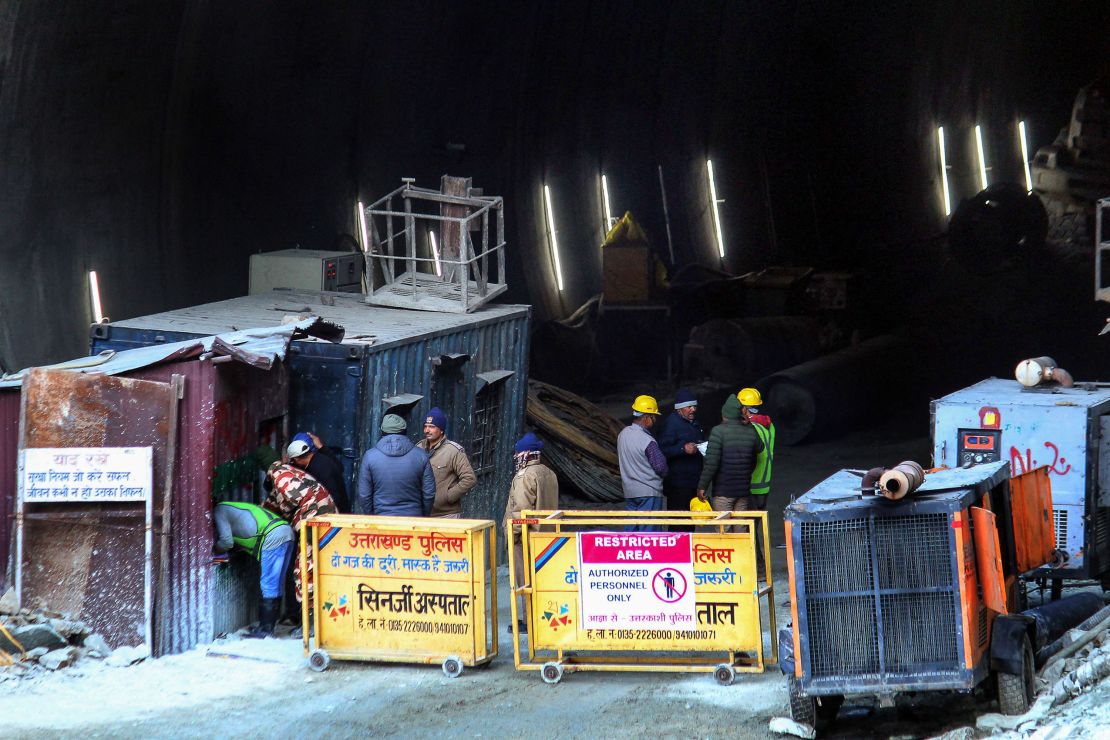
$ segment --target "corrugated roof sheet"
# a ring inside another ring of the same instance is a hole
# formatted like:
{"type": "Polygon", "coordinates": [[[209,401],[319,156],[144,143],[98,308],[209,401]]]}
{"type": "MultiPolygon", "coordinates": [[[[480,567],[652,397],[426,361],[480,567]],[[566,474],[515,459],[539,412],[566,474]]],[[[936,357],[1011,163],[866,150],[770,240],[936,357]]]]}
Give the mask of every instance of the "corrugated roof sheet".
{"type": "MultiPolygon", "coordinates": [[[[173,343],[163,344],[117,352],[107,351],[91,357],[84,357],[50,366],[50,369],[72,370],[76,372],[115,375],[167,362],[186,359],[207,353],[230,356],[241,362],[266,369],[275,362],[284,358],[292,339],[307,336],[328,341],[341,341],[344,335],[342,328],[317,316],[312,316],[286,324],[234,331],[173,343]]],[[[18,387],[29,368],[0,378],[0,388],[18,387]]]]}
{"type": "Polygon", "coordinates": [[[243,323],[264,326],[280,316],[318,316],[346,329],[345,344],[363,343],[377,347],[477,326],[511,316],[528,315],[529,307],[524,305],[488,304],[471,313],[444,313],[372,306],[364,302],[362,294],[298,290],[276,290],[269,293],[252,295],[125,320],[112,322],[111,326],[136,329],[164,331],[171,327],[176,331],[210,335],[237,330],[243,323]]]}

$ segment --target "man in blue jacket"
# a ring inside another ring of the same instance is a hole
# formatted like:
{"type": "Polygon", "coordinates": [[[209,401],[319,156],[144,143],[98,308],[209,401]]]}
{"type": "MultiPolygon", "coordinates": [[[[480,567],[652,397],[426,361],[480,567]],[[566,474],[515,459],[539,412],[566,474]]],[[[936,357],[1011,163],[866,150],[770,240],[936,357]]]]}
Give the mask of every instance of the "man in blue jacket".
{"type": "Polygon", "coordinates": [[[696,496],[699,479],[702,471],[703,459],[696,446],[705,440],[704,430],[694,419],[697,409],[697,400],[687,388],[679,388],[676,393],[673,413],[667,416],[658,435],[658,444],[668,463],[668,473],[664,481],[664,492],[667,502],[667,509],[673,511],[689,511],[690,500],[696,496]]]}
{"type": "Polygon", "coordinates": [[[394,414],[387,414],[380,425],[383,435],[374,447],[365,453],[360,464],[358,483],[358,494],[353,513],[358,514],[419,517],[430,515],[434,501],[436,489],[433,473],[426,454],[412,443],[405,435],[407,424],[403,418],[394,414]]]}

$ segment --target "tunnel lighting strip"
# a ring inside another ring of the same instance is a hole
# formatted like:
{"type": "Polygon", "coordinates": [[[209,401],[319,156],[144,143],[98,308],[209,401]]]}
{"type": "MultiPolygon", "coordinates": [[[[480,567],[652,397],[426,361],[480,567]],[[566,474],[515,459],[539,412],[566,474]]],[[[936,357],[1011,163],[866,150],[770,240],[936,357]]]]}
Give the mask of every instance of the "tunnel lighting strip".
{"type": "Polygon", "coordinates": [[[562,292],[564,288],[559,251],[558,247],[550,188],[545,184],[543,187],[543,192],[546,210],[548,237],[554,263],[558,290],[562,292]]]}
{"type": "Polygon", "coordinates": [[[91,303],[95,323],[102,323],[104,318],[102,311],[101,301],[97,275],[96,271],[90,271],[88,275],[91,303]]]}
{"type": "Polygon", "coordinates": [[[1032,191],[1031,171],[1029,161],[1029,152],[1026,134],[1026,129],[1024,121],[1019,121],[1018,126],[1019,137],[1026,184],[1028,193],[1032,191]]]}
{"type": "Polygon", "coordinates": [[[975,129],[975,134],[981,184],[982,189],[988,188],[987,170],[985,162],[984,150],[981,126],[976,124],[975,129]]]}
{"type": "Polygon", "coordinates": [[[937,128],[941,172],[945,214],[946,217],[951,215],[951,201],[948,177],[947,171],[948,167],[946,159],[946,151],[943,125],[937,128]]]}
{"type": "Polygon", "coordinates": [[[601,174],[601,181],[603,207],[605,222],[604,221],[603,237],[608,234],[613,225],[613,220],[606,174],[601,174]]]}
{"type": "Polygon", "coordinates": [[[711,159],[707,159],[706,162],[711,199],[714,221],[715,231],[718,247],[719,255],[723,259],[725,255],[724,243],[719,210],[719,201],[715,181],[713,165],[711,159]]]}
{"type": "Polygon", "coordinates": [[[428,234],[433,255],[435,272],[437,277],[442,277],[442,269],[439,251],[434,231],[429,228],[428,234]]]}
{"type": "Polygon", "coordinates": [[[357,210],[358,224],[360,232],[361,245],[363,252],[368,251],[368,246],[369,242],[365,217],[365,208],[363,203],[360,199],[357,203],[357,210]]]}

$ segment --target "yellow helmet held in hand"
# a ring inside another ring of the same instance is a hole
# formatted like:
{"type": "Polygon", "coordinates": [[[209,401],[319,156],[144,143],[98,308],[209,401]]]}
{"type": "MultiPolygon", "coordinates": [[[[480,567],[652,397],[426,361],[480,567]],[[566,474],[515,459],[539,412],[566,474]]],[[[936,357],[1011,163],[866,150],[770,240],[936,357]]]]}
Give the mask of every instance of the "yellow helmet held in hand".
{"type": "Polygon", "coordinates": [[[691,512],[712,511],[712,507],[709,502],[703,501],[696,496],[691,499],[689,507],[691,512]]]}
{"type": "Polygon", "coordinates": [[[650,396],[645,395],[637,396],[632,406],[632,410],[642,414],[646,414],[659,415],[658,406],[656,399],[650,396]]]}
{"type": "Polygon", "coordinates": [[[739,391],[737,397],[741,404],[746,407],[761,407],[763,403],[761,395],[757,389],[748,387],[739,391]]]}

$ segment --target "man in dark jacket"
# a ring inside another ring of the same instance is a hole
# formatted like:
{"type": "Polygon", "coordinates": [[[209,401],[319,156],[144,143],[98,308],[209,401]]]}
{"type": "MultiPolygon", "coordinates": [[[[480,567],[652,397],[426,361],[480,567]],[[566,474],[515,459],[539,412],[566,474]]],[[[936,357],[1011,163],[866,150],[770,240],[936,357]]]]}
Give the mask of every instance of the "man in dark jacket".
{"type": "Polygon", "coordinates": [[[757,456],[763,449],[763,443],[748,421],[743,417],[741,404],[735,395],[730,395],[722,408],[723,422],[710,431],[704,464],[699,481],[697,494],[700,499],[706,500],[706,490],[712,482],[712,506],[715,511],[751,511],[751,479],[757,456]]]}
{"type": "Polygon", "coordinates": [[[306,472],[328,491],[339,513],[347,514],[351,511],[342,464],[331,448],[325,447],[317,435],[310,433],[302,432],[295,435],[287,449],[292,464],[306,472]]]}
{"type": "Polygon", "coordinates": [[[694,419],[697,408],[697,400],[687,388],[679,388],[676,393],[673,413],[664,420],[658,436],[658,444],[668,463],[668,474],[664,480],[664,491],[669,511],[689,511],[690,501],[696,494],[703,464],[702,457],[697,448],[698,444],[704,441],[704,430],[694,419]]]}
{"type": "Polygon", "coordinates": [[[430,515],[436,492],[434,476],[426,454],[415,446],[405,435],[407,424],[403,418],[394,414],[387,414],[380,425],[383,435],[376,445],[365,453],[360,466],[358,484],[358,496],[353,513],[362,514],[420,517],[430,515]]]}

